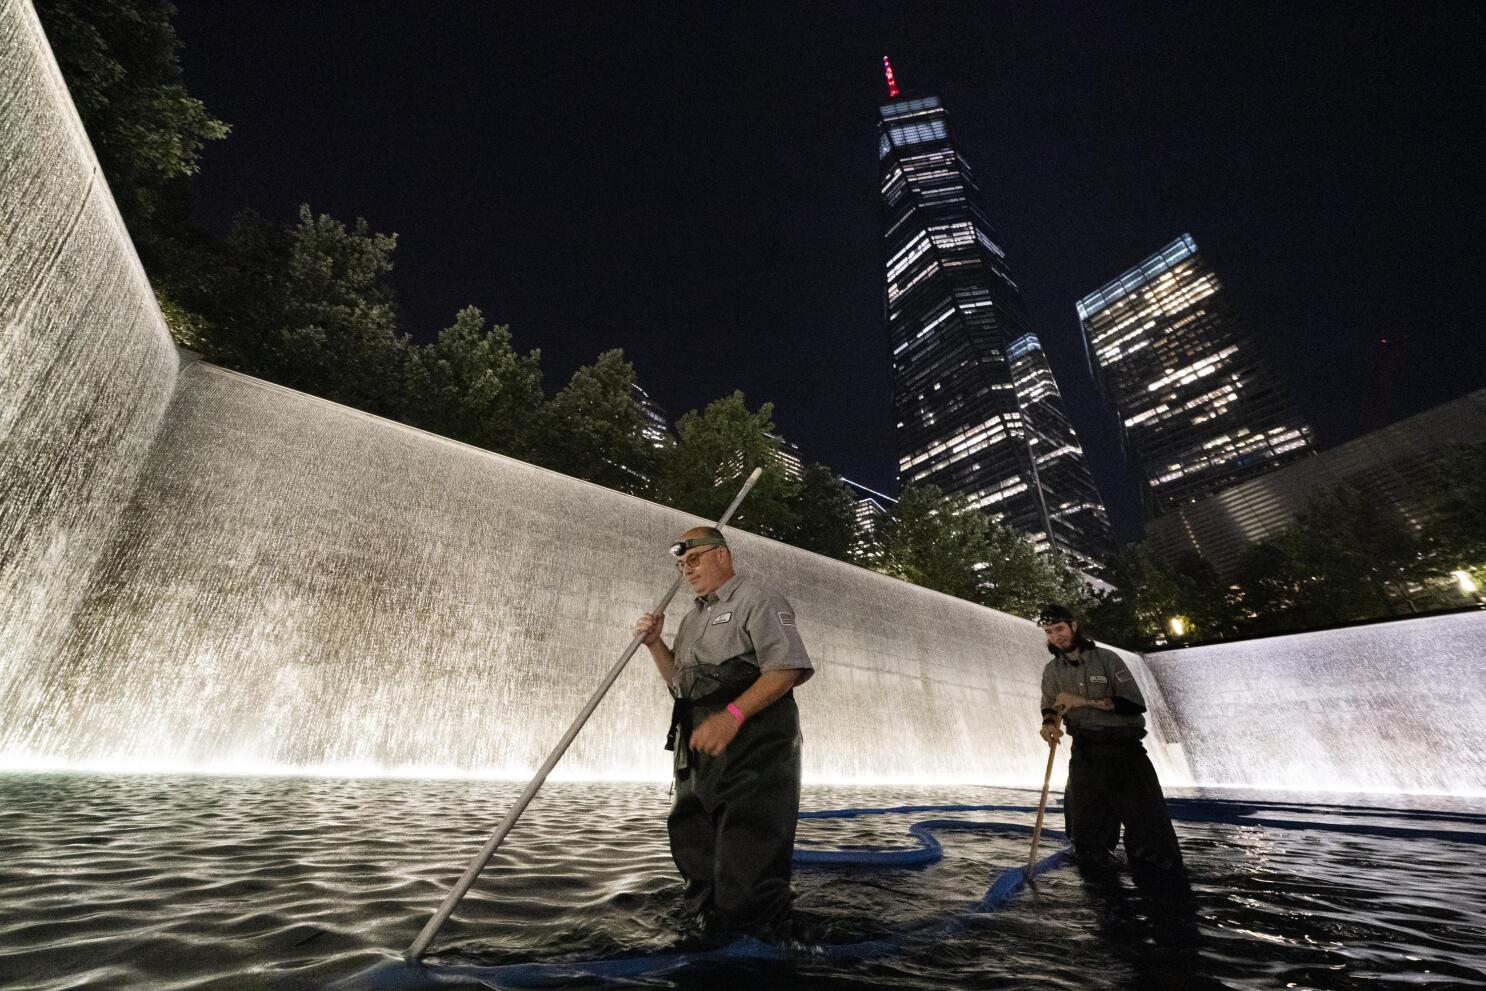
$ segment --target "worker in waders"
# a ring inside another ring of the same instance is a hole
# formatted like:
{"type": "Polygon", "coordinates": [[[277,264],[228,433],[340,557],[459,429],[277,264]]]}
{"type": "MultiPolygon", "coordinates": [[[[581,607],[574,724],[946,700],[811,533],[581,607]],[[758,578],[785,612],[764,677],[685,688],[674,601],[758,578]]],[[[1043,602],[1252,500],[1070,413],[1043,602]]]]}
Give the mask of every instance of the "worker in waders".
{"type": "Polygon", "coordinates": [[[1063,606],[1044,606],[1039,620],[1052,658],[1043,670],[1041,690],[1042,738],[1051,744],[1061,737],[1060,717],[1073,739],[1064,801],[1066,825],[1080,867],[1096,869],[1113,865],[1113,854],[1123,824],[1125,850],[1132,869],[1156,880],[1180,875],[1184,864],[1157,777],[1143,747],[1145,701],[1135,680],[1120,656],[1085,637],[1075,616],[1063,606]]]}
{"type": "Polygon", "coordinates": [[[667,823],[672,854],[685,883],[684,902],[710,932],[779,935],[791,908],[791,863],[800,798],[801,738],[793,689],[813,675],[812,665],[798,631],[793,609],[784,597],[750,576],[735,574],[731,550],[718,529],[704,527],[688,530],[671,549],[694,597],[669,648],[660,637],[664,616],[644,613],[634,626],[675,699],[667,748],[674,751],[675,795],[667,823]]]}

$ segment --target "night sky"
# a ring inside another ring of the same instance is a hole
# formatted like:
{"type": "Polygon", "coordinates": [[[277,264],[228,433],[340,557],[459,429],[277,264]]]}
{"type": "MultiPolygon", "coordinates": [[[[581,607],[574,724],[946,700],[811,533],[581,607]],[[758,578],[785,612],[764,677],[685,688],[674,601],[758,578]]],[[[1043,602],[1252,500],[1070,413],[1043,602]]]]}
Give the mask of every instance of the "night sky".
{"type": "Polygon", "coordinates": [[[1195,237],[1326,447],[1486,384],[1481,334],[1483,178],[1485,4],[848,4],[724,5],[302,2],[238,4],[177,0],[187,84],[234,132],[208,150],[193,187],[198,220],[218,232],[245,206],[287,221],[299,203],[400,236],[394,275],[406,329],[428,341],[466,304],[511,327],[519,348],[540,348],[550,391],[604,348],[623,347],[643,384],[674,416],[741,387],[752,404],[773,400],[779,430],[813,459],[873,487],[892,488],[895,463],[882,292],[875,123],[886,53],[905,91],[942,94],[956,139],[975,170],[1036,331],[1042,338],[1120,536],[1139,535],[1136,485],[1117,454],[1113,417],[1091,393],[1073,302],[1185,232],[1195,237]]]}

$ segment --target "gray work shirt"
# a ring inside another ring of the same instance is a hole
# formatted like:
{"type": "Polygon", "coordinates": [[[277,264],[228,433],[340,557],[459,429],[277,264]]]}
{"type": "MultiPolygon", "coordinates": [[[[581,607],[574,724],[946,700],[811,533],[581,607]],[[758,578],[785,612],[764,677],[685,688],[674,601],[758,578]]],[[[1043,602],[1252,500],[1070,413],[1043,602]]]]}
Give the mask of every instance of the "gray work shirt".
{"type": "Polygon", "coordinates": [[[1138,740],[1145,735],[1144,713],[1146,705],[1138,685],[1122,659],[1113,651],[1095,645],[1076,652],[1058,655],[1048,662],[1042,675],[1041,700],[1044,717],[1052,714],[1057,693],[1069,692],[1092,701],[1112,699],[1121,711],[1105,711],[1089,707],[1080,707],[1065,714],[1067,729],[1077,739],[1092,741],[1138,740]]]}
{"type": "Polygon", "coordinates": [[[682,619],[672,648],[676,675],[670,686],[675,692],[685,669],[700,664],[718,664],[739,656],[763,671],[798,669],[801,673],[795,685],[802,684],[813,675],[813,667],[797,628],[793,608],[782,595],[744,575],[736,574],[707,597],[695,597],[691,608],[682,619]]]}

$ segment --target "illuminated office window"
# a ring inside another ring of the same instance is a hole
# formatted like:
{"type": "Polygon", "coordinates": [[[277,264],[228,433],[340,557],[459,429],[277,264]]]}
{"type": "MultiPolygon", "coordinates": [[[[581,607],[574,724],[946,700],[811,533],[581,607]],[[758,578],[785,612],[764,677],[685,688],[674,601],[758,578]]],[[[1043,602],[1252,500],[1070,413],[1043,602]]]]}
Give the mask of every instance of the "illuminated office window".
{"type": "Polygon", "coordinates": [[[1239,322],[1216,274],[1208,267],[1191,236],[1186,235],[1076,303],[1094,379],[1120,415],[1127,457],[1147,481],[1146,508],[1152,517],[1270,470],[1311,452],[1311,431],[1268,371],[1254,343],[1239,322]]]}

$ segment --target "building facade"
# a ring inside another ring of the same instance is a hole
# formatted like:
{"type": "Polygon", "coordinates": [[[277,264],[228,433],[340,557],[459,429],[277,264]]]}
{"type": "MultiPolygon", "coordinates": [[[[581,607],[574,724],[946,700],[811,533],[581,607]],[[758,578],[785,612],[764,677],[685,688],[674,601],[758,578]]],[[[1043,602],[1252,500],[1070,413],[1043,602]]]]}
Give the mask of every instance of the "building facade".
{"type": "Polygon", "coordinates": [[[1293,524],[1313,497],[1330,488],[1345,486],[1364,493],[1415,527],[1423,523],[1427,511],[1422,498],[1425,476],[1443,462],[1453,444],[1479,443],[1486,435],[1486,389],[1482,389],[1325,451],[1195,501],[1182,504],[1146,524],[1146,539],[1157,554],[1173,564],[1187,553],[1197,553],[1210,563],[1223,581],[1233,577],[1246,548],[1274,537],[1293,524]]]}
{"type": "Polygon", "coordinates": [[[951,139],[946,111],[937,95],[905,95],[879,106],[880,187],[886,272],[885,312],[891,355],[900,485],[936,485],[1029,535],[1040,548],[1068,553],[1080,567],[1096,571],[1110,548],[1108,520],[1040,344],[1029,323],[970,166],[951,139]]]}
{"type": "Polygon", "coordinates": [[[850,489],[855,499],[855,508],[854,513],[857,537],[855,547],[857,554],[863,559],[870,559],[874,557],[871,548],[873,533],[878,521],[891,513],[892,507],[896,505],[897,499],[841,476],[841,481],[850,489]]]}
{"type": "Polygon", "coordinates": [[[631,399],[640,411],[645,421],[641,431],[646,440],[655,448],[662,449],[676,443],[670,420],[665,410],[638,383],[631,383],[631,399]]]}
{"type": "Polygon", "coordinates": [[[1312,431],[1265,363],[1235,314],[1227,293],[1189,235],[1184,235],[1076,304],[1093,379],[1120,416],[1126,456],[1146,482],[1144,493],[1148,519],[1312,454],[1312,431]]]}

